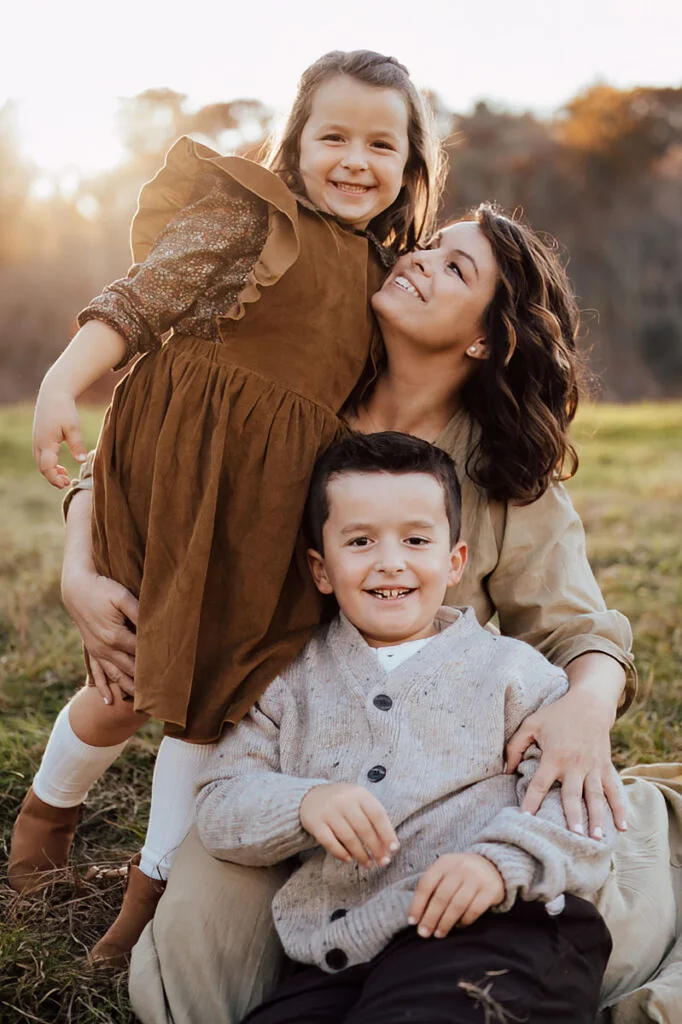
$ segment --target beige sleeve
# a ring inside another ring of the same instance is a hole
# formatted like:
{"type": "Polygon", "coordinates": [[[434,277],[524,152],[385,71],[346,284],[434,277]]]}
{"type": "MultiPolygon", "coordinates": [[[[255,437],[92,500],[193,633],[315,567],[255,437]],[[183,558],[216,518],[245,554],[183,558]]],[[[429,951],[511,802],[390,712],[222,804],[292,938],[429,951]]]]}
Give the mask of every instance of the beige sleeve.
{"type": "Polygon", "coordinates": [[[619,714],[629,706],[636,692],[637,678],[631,651],[632,635],[628,619],[619,612],[607,608],[586,556],[584,529],[564,486],[556,483],[538,501],[526,506],[508,505],[499,561],[487,583],[490,596],[498,612],[501,632],[529,643],[555,664],[564,668],[579,655],[589,652],[602,652],[616,659],[625,669],[627,677],[625,695],[619,714]]]}
{"type": "Polygon", "coordinates": [[[93,448],[88,454],[86,461],[82,464],[78,478],[71,481],[69,488],[65,494],[62,505],[64,520],[66,520],[71,502],[76,493],[83,490],[92,490],[93,484],[93,466],[95,451],[93,448]]]}

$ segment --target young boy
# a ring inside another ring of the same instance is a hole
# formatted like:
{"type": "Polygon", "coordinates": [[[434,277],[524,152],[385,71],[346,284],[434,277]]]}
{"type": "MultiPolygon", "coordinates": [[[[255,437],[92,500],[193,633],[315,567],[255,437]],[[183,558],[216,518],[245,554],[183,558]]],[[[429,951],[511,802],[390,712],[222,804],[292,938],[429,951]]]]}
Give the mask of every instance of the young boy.
{"type": "Polygon", "coordinates": [[[340,614],[319,632],[285,673],[275,680],[238,729],[223,739],[198,794],[198,823],[204,845],[215,857],[248,865],[269,865],[298,855],[300,865],[273,901],[274,920],[285,951],[298,967],[267,1002],[246,1017],[250,1024],[446,1022],[523,1021],[529,1024],[593,1024],[611,941],[600,915],[583,897],[596,892],[607,878],[615,832],[611,821],[601,842],[567,830],[558,792],[550,793],[535,817],[518,809],[540,754],[532,749],[516,775],[504,774],[504,743],[527,715],[566,692],[566,676],[527,644],[491,634],[479,625],[472,609],[440,608],[447,587],[457,585],[466,565],[466,545],[460,538],[460,494],[453,463],[444,452],[408,435],[386,433],[348,438],[331,448],[318,463],[308,501],[309,563],[319,590],[336,598],[340,614]]]}

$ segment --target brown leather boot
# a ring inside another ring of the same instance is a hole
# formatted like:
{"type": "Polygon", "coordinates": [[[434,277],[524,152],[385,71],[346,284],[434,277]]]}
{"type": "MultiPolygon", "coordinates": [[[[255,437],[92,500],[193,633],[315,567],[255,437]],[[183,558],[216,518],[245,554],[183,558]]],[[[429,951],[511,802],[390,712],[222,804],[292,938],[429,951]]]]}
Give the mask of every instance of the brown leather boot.
{"type": "Polygon", "coordinates": [[[57,808],[38,799],[31,786],[27,793],[13,828],[8,868],[8,883],[16,892],[26,895],[37,891],[54,881],[56,870],[66,867],[71,846],[82,804],[68,808],[57,808]]]}
{"type": "Polygon", "coordinates": [[[115,921],[90,952],[89,959],[107,966],[124,966],[129,962],[131,950],[138,940],[145,926],[154,916],[158,902],[166,887],[166,882],[150,878],[139,869],[140,856],[138,855],[129,862],[126,887],[122,907],[115,921]]]}

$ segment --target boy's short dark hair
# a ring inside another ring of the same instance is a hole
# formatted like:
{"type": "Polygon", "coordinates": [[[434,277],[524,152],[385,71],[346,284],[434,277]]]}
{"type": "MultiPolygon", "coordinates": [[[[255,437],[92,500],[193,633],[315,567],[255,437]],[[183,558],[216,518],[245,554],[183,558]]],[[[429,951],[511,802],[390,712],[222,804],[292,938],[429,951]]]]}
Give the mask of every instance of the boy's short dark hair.
{"type": "Polygon", "coordinates": [[[461,492],[453,460],[446,452],[419,438],[395,431],[386,431],[372,434],[353,434],[331,445],[317,461],[311,480],[304,521],[308,541],[317,552],[323,553],[322,531],[329,514],[328,484],[331,479],[346,473],[387,473],[391,474],[422,473],[435,477],[443,489],[446,512],[450,529],[450,541],[453,546],[459,539],[461,524],[461,492]]]}

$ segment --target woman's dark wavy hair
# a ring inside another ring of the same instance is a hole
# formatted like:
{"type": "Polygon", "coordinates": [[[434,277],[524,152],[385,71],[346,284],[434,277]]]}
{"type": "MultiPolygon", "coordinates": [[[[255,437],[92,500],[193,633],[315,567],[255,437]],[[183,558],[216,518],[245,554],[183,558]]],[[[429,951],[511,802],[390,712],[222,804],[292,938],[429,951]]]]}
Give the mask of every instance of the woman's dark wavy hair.
{"type": "Polygon", "coordinates": [[[484,314],[484,327],[489,354],[465,385],[462,394],[464,406],[481,428],[480,439],[467,462],[467,473],[492,499],[527,504],[542,496],[552,481],[569,479],[578,468],[578,455],[568,436],[569,426],[576,413],[584,372],[582,358],[575,344],[580,321],[576,300],[553,240],[546,240],[521,221],[506,216],[493,205],[485,203],[463,220],[475,221],[492,248],[498,268],[498,281],[493,299],[484,314]]]}
{"type": "Polygon", "coordinates": [[[338,75],[345,75],[373,87],[394,89],[405,99],[408,110],[408,129],[409,153],[405,171],[405,183],[391,206],[372,220],[367,227],[377,239],[395,252],[409,250],[433,233],[444,177],[444,156],[429,108],[411,80],[407,69],[394,58],[365,49],[350,52],[334,51],[325,54],[307,68],[299,80],[297,94],[280,139],[271,143],[264,161],[269,168],[280,175],[294,191],[305,192],[299,171],[301,137],[303,129],[310,116],[315,90],[324,82],[338,75]]]}

